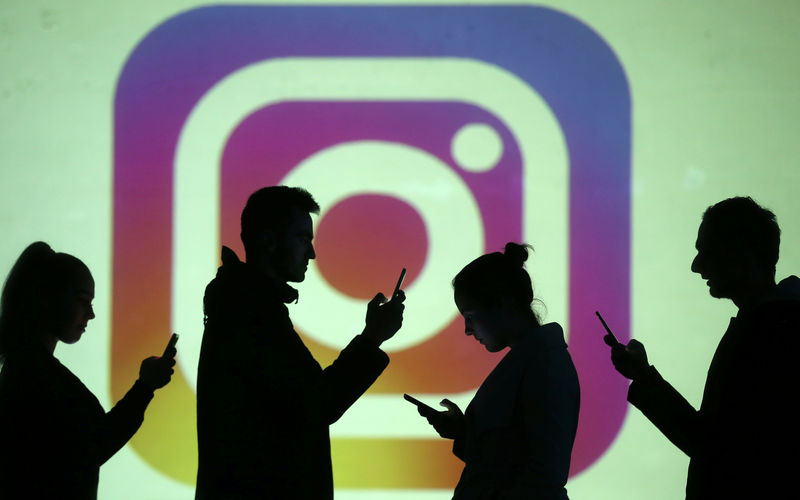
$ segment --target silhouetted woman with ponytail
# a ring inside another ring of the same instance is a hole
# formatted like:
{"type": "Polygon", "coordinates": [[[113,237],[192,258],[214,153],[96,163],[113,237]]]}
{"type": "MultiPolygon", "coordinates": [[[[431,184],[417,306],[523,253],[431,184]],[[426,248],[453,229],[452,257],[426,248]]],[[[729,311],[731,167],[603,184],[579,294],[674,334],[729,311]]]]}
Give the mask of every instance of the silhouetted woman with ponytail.
{"type": "Polygon", "coordinates": [[[145,409],[153,396],[153,391],[169,383],[173,369],[175,351],[173,347],[160,358],[152,357],[142,361],[138,380],[112,410],[106,413],[95,396],[66,368],[53,355],[58,341],[70,344],[78,342],[93,317],[94,280],[87,266],[74,256],[54,252],[45,242],[35,242],[25,249],[7,276],[0,300],[0,481],[0,499],[37,498],[94,499],[97,495],[99,468],[130,439],[142,423],[145,409]]]}
{"type": "Polygon", "coordinates": [[[447,411],[431,413],[420,410],[441,436],[454,440],[453,452],[466,463],[453,496],[453,500],[482,499],[513,499],[565,500],[571,453],[577,426],[580,399],[578,378],[564,339],[562,328],[556,323],[542,324],[532,308],[533,294],[530,277],[523,266],[530,247],[508,242],[503,253],[497,252],[481,256],[465,267],[453,280],[455,302],[465,322],[465,333],[479,342],[491,353],[511,348],[482,384],[464,413],[453,403],[446,399],[441,403],[447,411]]]}

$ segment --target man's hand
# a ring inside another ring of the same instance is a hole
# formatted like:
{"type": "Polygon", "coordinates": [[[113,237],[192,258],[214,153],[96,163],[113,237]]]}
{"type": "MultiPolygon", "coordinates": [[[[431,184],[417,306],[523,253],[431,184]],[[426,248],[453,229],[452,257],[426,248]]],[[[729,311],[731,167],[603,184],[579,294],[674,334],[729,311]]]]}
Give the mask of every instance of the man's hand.
{"type": "Polygon", "coordinates": [[[387,301],[385,296],[379,292],[368,304],[366,318],[366,325],[362,335],[373,341],[378,346],[390,338],[399,330],[402,325],[405,295],[403,291],[399,290],[391,300],[387,301]]]}
{"type": "Polygon", "coordinates": [[[427,419],[441,437],[449,439],[455,439],[463,436],[465,426],[463,413],[456,404],[447,399],[440,401],[440,405],[446,407],[446,411],[431,413],[422,408],[418,408],[419,414],[427,419]]]}
{"type": "Polygon", "coordinates": [[[611,360],[616,370],[625,377],[632,380],[635,380],[641,377],[649,367],[646,351],[642,343],[632,338],[627,345],[620,343],[616,344],[611,350],[611,360]]]}
{"type": "Polygon", "coordinates": [[[142,361],[139,374],[139,380],[149,388],[155,390],[164,386],[169,382],[174,371],[173,367],[175,364],[174,354],[171,356],[166,355],[160,357],[152,356],[142,361]]]}

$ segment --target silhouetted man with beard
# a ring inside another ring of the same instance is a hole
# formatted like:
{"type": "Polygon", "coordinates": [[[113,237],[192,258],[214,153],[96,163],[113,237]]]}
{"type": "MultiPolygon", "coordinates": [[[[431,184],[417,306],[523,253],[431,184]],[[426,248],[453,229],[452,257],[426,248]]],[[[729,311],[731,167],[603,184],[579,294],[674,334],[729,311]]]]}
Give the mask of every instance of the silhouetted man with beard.
{"type": "Polygon", "coordinates": [[[368,388],[390,362],[379,346],[390,337],[401,327],[404,295],[401,290],[389,301],[380,293],[368,304],[365,329],[342,350],[337,360],[323,371],[294,330],[285,304],[297,301],[298,293],[286,283],[303,281],[309,260],[315,258],[311,216],[320,208],[306,190],[275,185],[252,193],[242,214],[242,236],[247,263],[240,262],[232,250],[222,247],[222,264],[215,279],[207,286],[204,301],[206,321],[198,370],[197,391],[197,414],[199,461],[196,497],[200,499],[333,499],[329,428],[368,388]]]}
{"type": "MultiPolygon", "coordinates": [[[[695,410],[648,362],[644,346],[636,340],[612,348],[612,361],[619,372],[632,381],[627,398],[673,443],[690,457],[685,499],[781,499],[794,489],[798,433],[794,407],[799,379],[796,366],[797,347],[800,330],[800,279],[793,275],[775,284],[775,269],[779,253],[780,231],[774,215],[747,197],[737,197],[722,201],[708,208],[703,216],[696,242],[697,253],[690,268],[708,282],[710,296],[732,300],[738,308],[718,346],[710,366],[699,411],[695,410]]],[[[676,317],[675,328],[680,327],[680,318],[676,317]]]]}

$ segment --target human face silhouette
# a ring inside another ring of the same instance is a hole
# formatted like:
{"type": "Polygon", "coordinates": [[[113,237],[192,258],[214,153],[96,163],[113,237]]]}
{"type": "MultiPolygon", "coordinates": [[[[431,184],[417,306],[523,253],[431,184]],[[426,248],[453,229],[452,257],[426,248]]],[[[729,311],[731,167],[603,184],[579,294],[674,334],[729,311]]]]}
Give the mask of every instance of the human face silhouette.
{"type": "Polygon", "coordinates": [[[70,344],[77,342],[85,331],[89,321],[95,317],[92,305],[95,291],[93,278],[88,270],[82,270],[66,290],[60,300],[59,307],[59,322],[56,337],[63,342],[70,344]]]}
{"type": "Polygon", "coordinates": [[[271,260],[276,274],[283,282],[300,282],[304,280],[309,261],[316,257],[313,245],[313,227],[310,214],[295,208],[291,211],[285,233],[276,239],[271,260]]]}
{"type": "Polygon", "coordinates": [[[705,224],[701,224],[699,228],[695,246],[697,253],[691,264],[691,271],[698,274],[708,283],[710,296],[717,298],[736,298],[745,281],[742,250],[738,248],[731,248],[723,242],[715,239],[705,224]]]}
{"type": "Polygon", "coordinates": [[[455,303],[464,320],[466,336],[472,336],[490,352],[497,352],[509,346],[505,324],[504,317],[499,307],[487,307],[479,303],[471,297],[463,293],[455,292],[455,303]]]}

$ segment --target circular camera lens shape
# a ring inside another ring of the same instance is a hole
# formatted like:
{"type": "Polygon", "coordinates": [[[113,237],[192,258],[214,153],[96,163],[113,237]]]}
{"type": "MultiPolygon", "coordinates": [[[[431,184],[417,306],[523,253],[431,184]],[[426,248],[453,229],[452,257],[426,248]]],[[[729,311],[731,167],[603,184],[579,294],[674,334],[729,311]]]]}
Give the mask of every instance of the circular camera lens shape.
{"type": "Polygon", "coordinates": [[[493,169],[503,155],[503,141],[495,129],[487,124],[479,123],[471,123],[463,126],[454,134],[451,146],[451,153],[456,163],[466,170],[473,172],[484,172],[493,169]]]}
{"type": "Polygon", "coordinates": [[[388,296],[392,291],[384,288],[389,284],[396,283],[401,269],[408,269],[403,286],[406,290],[419,275],[425,262],[428,248],[428,237],[424,221],[418,212],[409,204],[399,198],[382,195],[357,195],[348,198],[329,208],[320,219],[314,241],[317,268],[326,281],[342,293],[358,299],[371,300],[376,293],[376,285],[383,285],[383,293],[388,296]]]}
{"type": "MultiPolygon", "coordinates": [[[[377,141],[354,141],[325,149],[303,161],[282,180],[282,184],[302,186],[311,192],[324,211],[315,222],[317,226],[336,205],[351,197],[370,195],[392,197],[407,203],[421,216],[427,231],[427,248],[426,259],[416,280],[405,288],[407,297],[402,330],[382,346],[389,351],[397,351],[422,343],[448,325],[457,313],[452,297],[451,280],[460,269],[483,251],[484,233],[479,208],[468,187],[452,168],[431,154],[405,144],[377,141]]],[[[367,301],[352,297],[338,290],[323,277],[316,262],[312,260],[300,289],[300,301],[293,308],[292,319],[301,331],[320,343],[339,350],[363,329],[367,301]],[[304,300],[305,295],[314,300],[304,300]]],[[[395,269],[397,258],[386,259],[391,280],[373,283],[374,293],[390,294],[401,269],[395,269]]],[[[383,262],[381,255],[373,255],[374,262],[363,267],[364,271],[383,262]]],[[[358,236],[357,229],[349,233],[358,236]]],[[[358,240],[347,244],[359,245],[358,240]]]]}

